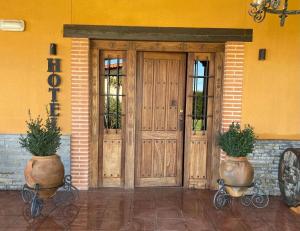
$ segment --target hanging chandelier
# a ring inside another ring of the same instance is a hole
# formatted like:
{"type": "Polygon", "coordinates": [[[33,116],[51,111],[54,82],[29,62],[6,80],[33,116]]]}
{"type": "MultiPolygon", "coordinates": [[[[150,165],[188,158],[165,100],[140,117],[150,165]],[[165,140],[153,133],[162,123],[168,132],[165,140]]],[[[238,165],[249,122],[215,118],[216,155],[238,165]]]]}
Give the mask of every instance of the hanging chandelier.
{"type": "Polygon", "coordinates": [[[300,14],[300,10],[288,10],[288,0],[284,0],[283,7],[284,8],[280,9],[279,8],[281,4],[281,0],[253,0],[253,1],[250,5],[249,15],[252,16],[255,22],[261,22],[265,19],[266,13],[277,14],[279,15],[280,21],[280,26],[284,26],[285,20],[288,15],[291,15],[300,14]]]}

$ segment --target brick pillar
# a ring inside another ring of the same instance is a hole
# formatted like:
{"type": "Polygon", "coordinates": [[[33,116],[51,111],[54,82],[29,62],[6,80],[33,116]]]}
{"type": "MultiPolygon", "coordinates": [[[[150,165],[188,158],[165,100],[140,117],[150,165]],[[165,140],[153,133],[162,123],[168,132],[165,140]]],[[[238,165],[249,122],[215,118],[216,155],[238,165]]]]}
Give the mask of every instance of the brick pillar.
{"type": "MultiPolygon", "coordinates": [[[[227,130],[229,125],[233,122],[241,122],[242,102],[243,83],[244,69],[244,44],[240,42],[227,42],[225,45],[225,61],[224,68],[223,91],[222,116],[222,131],[227,130]]],[[[224,153],[221,154],[221,159],[225,158],[224,157],[224,153]]]]}
{"type": "Polygon", "coordinates": [[[227,42],[225,45],[225,62],[224,69],[223,92],[222,117],[222,129],[226,130],[233,121],[237,122],[241,122],[242,100],[242,93],[244,70],[244,44],[235,42],[227,42]]]}
{"type": "Polygon", "coordinates": [[[73,178],[73,184],[80,189],[88,189],[88,181],[89,159],[89,73],[88,68],[89,46],[89,40],[87,39],[76,38],[72,39],[71,62],[71,107],[72,119],[71,151],[71,174],[73,178]]]}

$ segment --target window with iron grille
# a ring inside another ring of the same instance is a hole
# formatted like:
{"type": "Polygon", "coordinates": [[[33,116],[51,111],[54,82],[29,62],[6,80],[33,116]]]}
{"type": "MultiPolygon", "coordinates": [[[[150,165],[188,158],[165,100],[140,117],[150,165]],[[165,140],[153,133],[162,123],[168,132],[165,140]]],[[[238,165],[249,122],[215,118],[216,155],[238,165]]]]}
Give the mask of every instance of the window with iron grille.
{"type": "Polygon", "coordinates": [[[192,121],[192,130],[195,131],[203,131],[207,130],[207,105],[208,93],[209,69],[209,61],[195,60],[194,62],[193,85],[193,98],[192,121]]]}
{"type": "Polygon", "coordinates": [[[103,113],[104,119],[104,129],[121,129],[122,125],[122,99],[123,81],[122,77],[124,77],[123,59],[119,58],[105,58],[104,61],[104,95],[103,93],[104,99],[104,109],[103,113]]]}

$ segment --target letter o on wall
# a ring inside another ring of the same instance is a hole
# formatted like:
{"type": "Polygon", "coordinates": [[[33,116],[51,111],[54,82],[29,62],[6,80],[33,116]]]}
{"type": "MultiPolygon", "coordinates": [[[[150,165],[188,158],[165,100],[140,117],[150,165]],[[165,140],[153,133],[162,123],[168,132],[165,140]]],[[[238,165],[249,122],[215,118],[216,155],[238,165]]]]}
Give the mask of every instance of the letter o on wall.
{"type": "Polygon", "coordinates": [[[48,80],[48,84],[52,87],[58,87],[60,85],[61,81],[61,77],[59,75],[55,74],[51,74],[50,76],[49,74],[48,80]]]}

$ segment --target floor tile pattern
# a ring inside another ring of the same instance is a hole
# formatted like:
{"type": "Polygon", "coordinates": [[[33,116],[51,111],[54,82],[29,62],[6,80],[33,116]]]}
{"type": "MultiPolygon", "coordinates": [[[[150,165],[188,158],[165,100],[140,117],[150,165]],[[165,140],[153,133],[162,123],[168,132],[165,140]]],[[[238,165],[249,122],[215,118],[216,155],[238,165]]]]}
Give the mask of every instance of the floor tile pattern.
{"type": "Polygon", "coordinates": [[[32,219],[28,218],[28,207],[23,203],[19,191],[0,191],[0,230],[10,231],[11,230],[83,230],[122,231],[214,231],[225,231],[229,230],[238,231],[254,230],[267,231],[300,231],[300,216],[293,213],[286,207],[279,197],[271,197],[269,207],[262,209],[257,209],[250,207],[243,207],[238,200],[234,200],[231,206],[222,210],[216,210],[212,203],[214,191],[204,190],[190,190],[179,188],[138,188],[134,190],[114,189],[104,189],[85,191],[80,191],[80,198],[76,203],[57,206],[51,200],[45,201],[42,216],[36,219],[32,219]]]}

